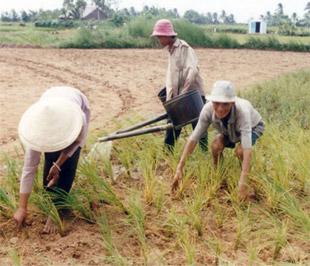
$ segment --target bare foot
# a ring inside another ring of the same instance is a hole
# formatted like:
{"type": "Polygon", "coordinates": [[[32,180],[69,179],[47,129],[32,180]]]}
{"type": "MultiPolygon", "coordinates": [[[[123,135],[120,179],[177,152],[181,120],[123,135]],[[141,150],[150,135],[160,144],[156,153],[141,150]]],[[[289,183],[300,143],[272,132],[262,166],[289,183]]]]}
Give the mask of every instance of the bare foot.
{"type": "Polygon", "coordinates": [[[52,220],[50,216],[49,216],[44,227],[43,232],[43,233],[48,234],[54,234],[58,233],[58,229],[57,227],[52,220]]]}

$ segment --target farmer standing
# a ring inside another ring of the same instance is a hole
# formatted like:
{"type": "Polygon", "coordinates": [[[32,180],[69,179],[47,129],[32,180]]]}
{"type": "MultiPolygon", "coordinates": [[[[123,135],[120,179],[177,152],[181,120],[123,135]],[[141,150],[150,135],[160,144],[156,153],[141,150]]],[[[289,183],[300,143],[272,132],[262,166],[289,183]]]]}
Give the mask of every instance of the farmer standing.
{"type": "Polygon", "coordinates": [[[193,151],[197,143],[201,137],[207,134],[209,126],[212,124],[218,132],[211,145],[213,161],[216,167],[221,158],[225,148],[235,148],[235,153],[242,163],[242,168],[239,183],[239,198],[243,200],[251,196],[247,184],[247,177],[249,173],[252,154],[252,147],[263,133],[264,129],[264,123],[261,116],[253,107],[250,102],[242,98],[236,97],[234,88],[232,82],[222,80],[214,83],[211,95],[206,99],[210,101],[206,104],[201,112],[197,126],[189,138],[186,144],[176,170],[172,186],[172,191],[176,190],[182,177],[183,169],[187,158],[193,151]]]}
{"type": "MultiPolygon", "coordinates": [[[[45,92],[38,101],[29,107],[23,115],[19,124],[19,136],[25,148],[25,155],[20,187],[20,194],[19,207],[13,217],[20,229],[26,218],[27,212],[28,199],[32,190],[33,183],[40,160],[41,153],[44,153],[44,165],[43,182],[45,189],[50,190],[54,187],[61,189],[67,192],[70,192],[75,175],[80,154],[81,147],[85,144],[90,118],[90,112],[88,100],[84,94],[77,89],[69,87],[52,87],[45,92]]],[[[56,228],[49,216],[44,228],[44,233],[52,233],[56,232],[56,228]]]]}
{"type": "MultiPolygon", "coordinates": [[[[166,101],[171,99],[190,90],[198,90],[200,93],[204,103],[206,102],[204,95],[203,81],[199,73],[198,62],[195,52],[185,41],[176,38],[177,34],[174,30],[171,21],[166,19],[162,19],[157,21],[154,27],[152,35],[153,36],[157,37],[160,43],[163,47],[167,47],[169,53],[167,73],[166,76],[166,101]]],[[[167,129],[165,137],[165,144],[169,150],[173,150],[175,141],[179,136],[181,132],[181,129],[167,129]]],[[[203,150],[207,149],[206,145],[207,141],[205,138],[201,138],[200,145],[203,150]]],[[[192,126],[194,130],[197,122],[193,122],[192,126]]]]}

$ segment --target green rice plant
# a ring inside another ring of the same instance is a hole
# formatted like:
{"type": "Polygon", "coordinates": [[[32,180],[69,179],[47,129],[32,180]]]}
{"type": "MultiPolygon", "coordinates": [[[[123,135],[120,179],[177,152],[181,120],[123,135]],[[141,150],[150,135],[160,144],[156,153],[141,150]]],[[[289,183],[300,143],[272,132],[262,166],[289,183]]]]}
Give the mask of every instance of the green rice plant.
{"type": "Polygon", "coordinates": [[[218,199],[214,199],[212,202],[213,210],[214,208],[215,221],[218,228],[222,228],[225,223],[227,220],[228,219],[225,207],[224,207],[219,203],[218,199]]]}
{"type": "Polygon", "coordinates": [[[6,192],[4,189],[0,188],[0,214],[5,217],[8,218],[12,217],[16,209],[16,201],[14,197],[6,192]]]}
{"type": "Polygon", "coordinates": [[[110,141],[106,142],[97,142],[92,145],[90,151],[89,151],[87,156],[87,160],[91,161],[95,164],[96,164],[97,168],[100,169],[100,173],[102,170],[105,175],[113,180],[113,168],[111,160],[112,143],[113,142],[110,141]]]}
{"type": "Polygon", "coordinates": [[[247,246],[247,250],[248,260],[249,266],[253,266],[258,264],[256,263],[258,259],[258,251],[256,246],[257,245],[252,242],[254,241],[251,241],[247,246]]]}
{"type": "Polygon", "coordinates": [[[126,169],[127,171],[127,175],[129,176],[131,175],[130,171],[134,168],[134,164],[136,157],[136,153],[137,149],[136,145],[132,143],[132,140],[126,139],[121,139],[114,147],[115,152],[118,159],[121,163],[126,169]]]}
{"type": "Polygon", "coordinates": [[[287,235],[288,227],[286,222],[276,221],[275,228],[274,247],[273,255],[273,259],[276,260],[278,257],[282,248],[287,244],[287,235]]]}
{"type": "Polygon", "coordinates": [[[83,219],[91,223],[95,223],[95,214],[92,209],[91,206],[92,201],[89,197],[89,195],[88,191],[84,190],[81,188],[74,188],[68,193],[65,191],[61,189],[54,189],[55,194],[55,198],[57,198],[57,208],[60,209],[69,209],[74,211],[76,216],[79,218],[83,219]]]}
{"type": "Polygon", "coordinates": [[[243,97],[250,100],[253,105],[258,109],[264,120],[271,123],[271,125],[280,125],[281,128],[294,126],[295,123],[304,129],[310,129],[310,116],[309,118],[310,107],[309,103],[310,95],[309,89],[310,83],[310,69],[306,69],[301,71],[281,76],[275,80],[253,86],[250,90],[246,90],[239,94],[243,97]]]}
{"type": "Polygon", "coordinates": [[[156,172],[155,174],[156,168],[156,159],[153,158],[150,154],[151,153],[144,153],[145,156],[141,157],[141,159],[139,164],[143,175],[144,181],[144,197],[146,204],[150,204],[154,203],[156,196],[156,192],[158,186],[156,178],[156,172]]]}
{"type": "Polygon", "coordinates": [[[247,237],[249,237],[249,233],[251,228],[249,218],[250,208],[249,208],[245,211],[240,210],[237,205],[236,207],[235,205],[234,209],[236,213],[237,217],[237,222],[236,220],[237,225],[236,230],[236,238],[234,244],[234,250],[235,250],[239,249],[240,245],[247,240],[247,237]]]}
{"type": "Polygon", "coordinates": [[[193,195],[193,199],[189,200],[185,200],[185,207],[189,220],[190,223],[197,232],[199,236],[202,236],[203,232],[203,225],[202,216],[201,212],[207,202],[207,200],[204,193],[200,193],[194,190],[193,195]]]}
{"type": "MultiPolygon", "coordinates": [[[[16,197],[19,193],[19,180],[22,167],[22,163],[21,160],[15,159],[10,157],[9,155],[3,154],[1,160],[3,163],[5,171],[4,175],[5,175],[4,185],[8,193],[14,197],[16,197]]],[[[16,151],[16,156],[18,156],[18,154],[16,151]]]]}
{"type": "Polygon", "coordinates": [[[208,247],[212,252],[214,254],[215,260],[215,265],[220,265],[219,263],[221,256],[223,252],[223,246],[220,240],[213,234],[213,236],[208,237],[206,241],[206,243],[208,247]]]}
{"type": "MultiPolygon", "coordinates": [[[[296,227],[300,230],[305,233],[305,236],[307,239],[310,233],[310,218],[309,213],[301,207],[299,201],[293,196],[289,193],[285,193],[284,197],[280,204],[280,207],[281,211],[285,211],[283,212],[288,215],[296,227]]],[[[309,196],[308,199],[309,201],[309,196]]]]}
{"type": "Polygon", "coordinates": [[[55,226],[58,228],[60,234],[64,234],[64,225],[62,220],[56,207],[52,201],[52,193],[44,192],[46,191],[41,191],[40,193],[36,193],[32,194],[30,198],[31,202],[32,203],[36,206],[43,215],[50,217],[55,226]]]}
{"type": "Polygon", "coordinates": [[[84,195],[87,195],[89,202],[104,201],[114,206],[118,207],[122,210],[126,212],[126,209],[122,202],[113,190],[111,185],[102,177],[98,175],[98,170],[95,163],[91,161],[84,158],[80,164],[79,163],[78,174],[81,176],[77,179],[76,186],[85,191],[84,195]]]}
{"type": "Polygon", "coordinates": [[[191,217],[190,217],[183,215],[177,214],[175,209],[173,208],[169,211],[167,219],[164,224],[164,229],[175,236],[178,246],[180,246],[184,251],[186,259],[188,265],[195,265],[195,257],[196,253],[195,244],[195,238],[191,236],[191,234],[189,226],[191,217]]]}
{"type": "Polygon", "coordinates": [[[149,251],[149,250],[146,239],[145,232],[145,214],[143,206],[141,203],[141,197],[139,192],[137,191],[132,191],[128,199],[128,210],[127,223],[130,224],[132,229],[136,235],[141,247],[145,263],[147,263],[147,255],[149,251]]]}
{"type": "Polygon", "coordinates": [[[113,264],[114,265],[126,265],[128,264],[125,259],[126,258],[122,257],[117,248],[114,244],[113,241],[112,232],[110,227],[109,224],[107,216],[103,213],[97,218],[97,223],[99,226],[102,237],[103,244],[109,255],[106,259],[108,262],[113,264]]]}
{"type": "Polygon", "coordinates": [[[13,249],[9,250],[9,255],[11,262],[13,266],[21,266],[22,264],[22,258],[19,253],[16,249],[13,249]]]}

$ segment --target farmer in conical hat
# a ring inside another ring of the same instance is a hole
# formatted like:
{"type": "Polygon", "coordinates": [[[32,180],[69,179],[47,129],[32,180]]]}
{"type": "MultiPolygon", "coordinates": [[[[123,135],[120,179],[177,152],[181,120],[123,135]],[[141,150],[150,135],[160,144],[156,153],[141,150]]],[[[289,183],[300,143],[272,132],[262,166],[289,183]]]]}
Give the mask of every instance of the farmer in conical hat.
{"type": "Polygon", "coordinates": [[[242,168],[239,181],[239,195],[241,200],[248,198],[251,194],[247,184],[247,177],[249,173],[252,154],[252,147],[263,133],[264,129],[264,123],[261,116],[248,100],[236,97],[234,87],[232,83],[228,81],[221,80],[214,83],[211,95],[207,98],[209,102],[202,109],[197,126],[189,138],[186,144],[182,155],[177,167],[172,186],[172,191],[176,190],[182,177],[183,169],[187,158],[193,151],[197,143],[201,137],[207,134],[209,126],[212,124],[218,132],[211,145],[213,161],[216,167],[225,148],[235,148],[235,153],[242,163],[242,168]]]}
{"type": "MultiPolygon", "coordinates": [[[[204,103],[206,102],[204,90],[203,81],[199,73],[198,62],[195,52],[186,42],[177,38],[177,34],[174,30],[172,23],[166,19],[160,19],[155,23],[152,35],[153,36],[157,37],[161,45],[167,49],[169,53],[168,65],[166,77],[166,100],[169,100],[179,95],[187,92],[190,90],[198,90],[200,93],[204,103]]],[[[168,129],[164,141],[169,150],[173,149],[175,141],[179,136],[182,130],[168,129]]],[[[203,150],[206,150],[206,146],[207,140],[203,138],[200,141],[200,145],[203,150]]],[[[192,123],[192,127],[195,128],[197,122],[192,123]]]]}
{"type": "MultiPolygon", "coordinates": [[[[44,187],[48,190],[59,188],[69,193],[75,176],[81,148],[85,144],[90,118],[90,112],[88,100],[84,94],[77,89],[69,87],[52,87],[45,92],[41,97],[39,101],[30,106],[23,115],[20,121],[18,130],[19,136],[25,148],[25,155],[20,187],[20,194],[19,207],[13,217],[19,229],[26,219],[28,199],[32,190],[33,183],[40,160],[41,153],[44,153],[44,166],[43,181],[44,187]]],[[[56,232],[56,228],[49,216],[44,228],[44,233],[52,233],[56,232]]]]}

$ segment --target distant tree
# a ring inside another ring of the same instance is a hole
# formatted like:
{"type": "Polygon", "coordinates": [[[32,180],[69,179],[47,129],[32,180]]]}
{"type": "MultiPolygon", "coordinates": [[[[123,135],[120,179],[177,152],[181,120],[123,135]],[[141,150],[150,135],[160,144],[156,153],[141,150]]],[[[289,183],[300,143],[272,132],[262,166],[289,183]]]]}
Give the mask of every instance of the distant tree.
{"type": "Polygon", "coordinates": [[[25,22],[29,22],[30,21],[30,17],[27,12],[23,10],[22,12],[21,10],[21,15],[20,16],[22,21],[25,22]]]}
{"type": "Polygon", "coordinates": [[[131,7],[130,8],[129,13],[130,11],[130,16],[133,16],[134,17],[138,15],[138,13],[133,6],[131,7]]]}
{"type": "Polygon", "coordinates": [[[29,10],[28,12],[29,20],[31,21],[35,21],[37,16],[38,12],[33,10],[29,10]]]}
{"type": "Polygon", "coordinates": [[[215,12],[212,14],[213,20],[213,24],[219,24],[218,16],[217,12],[215,12]]]}
{"type": "Polygon", "coordinates": [[[308,2],[304,10],[307,12],[304,15],[304,19],[301,21],[302,25],[302,26],[306,26],[309,27],[310,25],[310,2],[308,2]]]}
{"type": "Polygon", "coordinates": [[[64,0],[63,5],[63,12],[62,12],[65,16],[67,18],[79,19],[82,16],[83,12],[84,11],[87,4],[88,3],[84,0],[64,0]]]}
{"type": "Polygon", "coordinates": [[[219,18],[221,21],[221,22],[225,24],[226,22],[226,17],[227,19],[225,10],[222,10],[221,14],[219,18]]]}
{"type": "Polygon", "coordinates": [[[192,10],[187,10],[184,14],[184,18],[188,20],[193,23],[200,24],[206,24],[207,18],[202,15],[197,12],[198,11],[192,10]]]}
{"type": "Polygon", "coordinates": [[[276,12],[277,15],[282,16],[284,14],[283,9],[283,4],[282,3],[278,3],[277,9],[276,12]]]}
{"type": "Polygon", "coordinates": [[[291,17],[291,20],[294,25],[296,25],[298,21],[298,17],[296,12],[294,12],[291,17]]]}
{"type": "Polygon", "coordinates": [[[114,0],[92,0],[92,1],[95,5],[95,6],[99,8],[103,11],[110,10],[112,5],[116,3],[118,1],[114,0]]]}
{"type": "Polygon", "coordinates": [[[207,24],[213,24],[213,17],[211,12],[207,12],[206,16],[206,20],[207,24]]]}
{"type": "Polygon", "coordinates": [[[9,13],[10,12],[3,12],[1,15],[1,21],[6,22],[11,22],[12,20],[11,21],[11,17],[9,13]]]}
{"type": "Polygon", "coordinates": [[[172,9],[172,11],[175,17],[178,18],[181,16],[179,14],[177,8],[173,8],[175,9],[172,9]]]}
{"type": "Polygon", "coordinates": [[[112,5],[114,5],[119,1],[117,0],[92,0],[92,1],[95,5],[97,7],[102,11],[104,12],[106,16],[111,18],[114,14],[116,12],[112,9],[112,5]]]}
{"type": "Polygon", "coordinates": [[[234,16],[235,15],[231,14],[227,17],[226,18],[226,23],[229,24],[235,24],[236,22],[234,18],[234,16]]]}
{"type": "Polygon", "coordinates": [[[12,9],[11,12],[11,16],[10,14],[11,18],[11,21],[16,22],[20,20],[20,18],[18,14],[15,9],[12,9]]]}
{"type": "Polygon", "coordinates": [[[50,10],[46,10],[40,9],[35,15],[35,17],[33,17],[32,16],[31,21],[42,20],[51,20],[58,19],[59,17],[62,13],[61,9],[50,10]]]}

